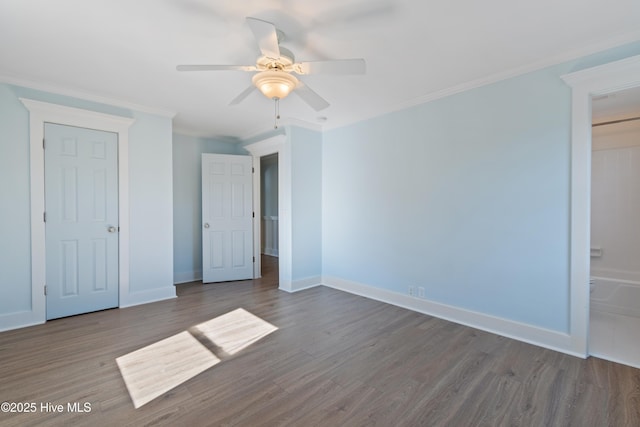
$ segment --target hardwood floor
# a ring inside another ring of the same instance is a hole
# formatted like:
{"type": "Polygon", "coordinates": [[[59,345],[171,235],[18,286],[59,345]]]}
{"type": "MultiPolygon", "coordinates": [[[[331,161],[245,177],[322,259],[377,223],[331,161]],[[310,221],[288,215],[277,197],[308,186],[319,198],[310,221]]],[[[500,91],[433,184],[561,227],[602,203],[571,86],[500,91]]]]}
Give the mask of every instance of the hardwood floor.
{"type": "Polygon", "coordinates": [[[0,401],[38,404],[35,414],[0,413],[0,426],[69,425],[280,426],[640,426],[640,370],[593,358],[583,360],[324,287],[315,288],[293,294],[277,290],[277,271],[273,268],[263,279],[204,285],[198,283],[178,285],[178,299],[54,320],[39,326],[0,333],[0,401]],[[115,359],[240,307],[278,327],[276,331],[143,406],[135,410],[115,359]],[[90,404],[90,413],[68,413],[67,403],[90,404]],[[63,414],[43,411],[40,404],[64,405],[63,414]]]}

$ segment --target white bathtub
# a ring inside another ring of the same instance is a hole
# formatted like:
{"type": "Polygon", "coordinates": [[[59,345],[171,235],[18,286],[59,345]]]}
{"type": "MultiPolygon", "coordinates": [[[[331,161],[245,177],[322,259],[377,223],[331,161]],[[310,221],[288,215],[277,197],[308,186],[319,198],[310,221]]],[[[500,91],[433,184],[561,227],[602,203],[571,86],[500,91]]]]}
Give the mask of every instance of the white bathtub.
{"type": "Polygon", "coordinates": [[[640,282],[629,280],[592,276],[590,281],[591,291],[590,299],[591,303],[591,310],[606,313],[636,317],[640,318],[640,282]]]}
{"type": "Polygon", "coordinates": [[[640,369],[640,282],[626,279],[616,279],[608,277],[592,276],[591,281],[589,351],[589,355],[635,367],[640,369]]]}

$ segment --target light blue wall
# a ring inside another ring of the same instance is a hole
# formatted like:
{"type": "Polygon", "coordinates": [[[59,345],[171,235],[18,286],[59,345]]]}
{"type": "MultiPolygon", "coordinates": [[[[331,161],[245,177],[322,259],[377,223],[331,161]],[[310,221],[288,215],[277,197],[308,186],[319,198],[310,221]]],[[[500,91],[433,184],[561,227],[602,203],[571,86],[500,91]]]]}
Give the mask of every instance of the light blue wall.
{"type": "Polygon", "coordinates": [[[291,146],[291,209],[292,231],[292,281],[321,276],[322,270],[322,133],[296,127],[291,127],[286,130],[291,146]]]}
{"type": "Polygon", "coordinates": [[[28,112],[15,95],[12,87],[0,83],[0,273],[0,314],[31,310],[30,224],[30,193],[28,127],[29,123],[28,112]]]}
{"type": "Polygon", "coordinates": [[[129,161],[130,249],[130,289],[132,293],[150,291],[160,287],[173,286],[173,196],[172,173],[172,123],[170,119],[136,112],[132,115],[136,120],[129,130],[129,161]]]}
{"type": "Polygon", "coordinates": [[[144,302],[146,294],[150,297],[174,293],[172,275],[172,212],[171,119],[137,112],[126,109],[26,88],[0,83],[0,183],[2,208],[0,212],[0,315],[31,309],[30,246],[29,121],[29,113],[17,98],[22,97],[110,114],[134,118],[135,122],[130,129],[129,143],[130,219],[130,293],[142,295],[129,301],[144,302]]]}
{"type": "Polygon", "coordinates": [[[173,275],[175,283],[198,280],[202,278],[202,230],[200,225],[202,221],[201,189],[202,185],[201,176],[201,153],[238,154],[239,149],[236,143],[189,136],[173,133],[173,219],[174,233],[173,252],[174,268],[173,275]]]}
{"type": "Polygon", "coordinates": [[[429,300],[566,333],[569,326],[569,262],[570,138],[571,94],[560,78],[562,74],[640,53],[640,42],[598,55],[538,71],[329,132],[324,133],[322,173],[323,217],[322,274],[405,294],[410,286],[424,286],[429,300]]]}

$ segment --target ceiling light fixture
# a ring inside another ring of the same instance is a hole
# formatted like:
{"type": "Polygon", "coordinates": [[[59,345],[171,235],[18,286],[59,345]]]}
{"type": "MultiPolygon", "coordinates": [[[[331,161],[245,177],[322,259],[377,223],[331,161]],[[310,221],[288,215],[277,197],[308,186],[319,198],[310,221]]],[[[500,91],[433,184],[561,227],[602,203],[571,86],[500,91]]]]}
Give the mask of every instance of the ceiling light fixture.
{"type": "Polygon", "coordinates": [[[252,82],[261,92],[266,97],[275,101],[275,118],[274,129],[278,129],[278,120],[280,119],[279,108],[279,100],[288,96],[290,92],[294,90],[298,84],[297,78],[290,74],[277,68],[273,68],[265,71],[260,72],[253,76],[252,82]]]}
{"type": "Polygon", "coordinates": [[[275,69],[260,72],[253,76],[252,83],[262,92],[264,96],[270,99],[276,100],[282,99],[288,96],[290,92],[294,90],[298,83],[297,78],[287,72],[275,69]]]}

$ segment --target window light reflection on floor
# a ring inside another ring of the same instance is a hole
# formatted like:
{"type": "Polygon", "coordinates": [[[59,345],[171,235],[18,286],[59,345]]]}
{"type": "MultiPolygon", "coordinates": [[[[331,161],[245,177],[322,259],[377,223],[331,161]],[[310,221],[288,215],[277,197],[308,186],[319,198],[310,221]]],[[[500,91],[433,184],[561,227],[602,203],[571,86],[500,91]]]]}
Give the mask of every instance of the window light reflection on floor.
{"type": "Polygon", "coordinates": [[[190,329],[137,350],[115,359],[136,409],[140,407],[199,374],[223,360],[232,356],[273,332],[279,328],[240,308],[195,326],[190,329]]]}
{"type": "Polygon", "coordinates": [[[241,308],[237,309],[196,326],[189,330],[197,337],[201,339],[204,337],[212,344],[214,353],[221,359],[234,355],[248,346],[273,332],[278,328],[241,308]]]}

